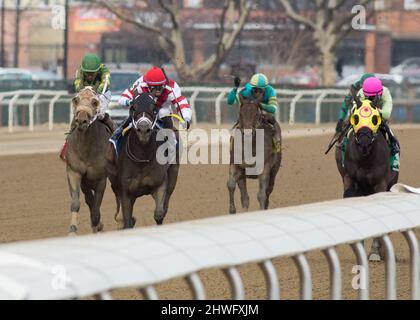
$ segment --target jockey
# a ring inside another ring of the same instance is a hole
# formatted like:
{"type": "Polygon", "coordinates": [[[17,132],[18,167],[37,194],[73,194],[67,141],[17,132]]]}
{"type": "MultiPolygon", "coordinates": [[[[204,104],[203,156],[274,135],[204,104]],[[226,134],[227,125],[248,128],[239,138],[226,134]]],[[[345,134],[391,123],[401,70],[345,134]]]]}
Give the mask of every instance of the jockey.
{"type": "Polygon", "coordinates": [[[78,92],[85,87],[90,86],[98,95],[100,102],[100,107],[97,115],[98,119],[105,123],[113,132],[114,128],[114,124],[107,113],[108,105],[111,99],[110,82],[110,70],[103,64],[98,56],[88,52],[83,59],[82,64],[76,73],[76,78],[74,82],[75,91],[78,92]]]}
{"type": "Polygon", "coordinates": [[[387,132],[389,140],[391,149],[391,166],[393,171],[399,171],[400,165],[399,158],[400,160],[400,148],[399,143],[396,137],[393,132],[389,127],[388,122],[390,118],[392,112],[393,106],[393,102],[391,94],[388,88],[383,86],[381,80],[375,77],[371,77],[366,79],[363,83],[363,88],[358,92],[358,96],[363,100],[368,99],[372,101],[378,100],[378,110],[379,110],[383,120],[380,128],[386,138],[385,132],[386,134],[387,132]]]}
{"type": "MultiPolygon", "coordinates": [[[[252,76],[251,80],[245,86],[239,93],[242,96],[246,98],[254,98],[260,102],[260,106],[263,111],[264,117],[271,125],[275,127],[275,133],[274,138],[276,149],[280,147],[281,143],[281,131],[279,125],[275,119],[274,115],[277,111],[278,107],[277,96],[275,89],[271,86],[270,87],[268,79],[264,74],[260,73],[252,76]]],[[[239,102],[238,89],[240,85],[241,81],[239,77],[235,77],[234,81],[235,87],[229,94],[227,98],[227,104],[232,105],[239,102]]]]}
{"type": "MultiPolygon", "coordinates": [[[[109,128],[112,133],[115,129],[115,125],[109,116],[106,112],[111,98],[110,85],[110,70],[103,64],[102,64],[100,59],[96,54],[88,53],[83,57],[82,64],[76,72],[74,83],[75,92],[78,92],[84,88],[90,86],[97,93],[100,105],[97,115],[97,119],[104,123],[109,128]]],[[[67,147],[67,140],[60,151],[60,158],[65,162],[65,154],[67,147]]],[[[70,128],[70,134],[75,128],[76,125],[73,119],[70,128]]]]}
{"type": "Polygon", "coordinates": [[[369,78],[375,77],[374,74],[370,73],[366,73],[357,81],[350,86],[349,92],[346,96],[342,104],[339,116],[339,120],[336,126],[336,133],[341,132],[343,128],[343,123],[347,116],[349,111],[352,109],[354,100],[353,99],[359,92],[362,88],[364,81],[369,78]]]}
{"type": "MultiPolygon", "coordinates": [[[[166,117],[173,113],[172,112],[171,107],[173,106],[186,123],[181,124],[188,130],[190,126],[192,117],[192,111],[185,97],[181,93],[179,85],[171,79],[167,78],[162,69],[154,67],[147,71],[145,75],[136,80],[132,86],[123,92],[119,100],[119,104],[124,107],[129,108],[131,107],[133,101],[139,93],[145,92],[153,96],[159,111],[158,115],[163,124],[163,127],[167,129],[173,129],[172,117],[166,117]]],[[[129,116],[114,133],[111,139],[115,146],[125,128],[131,124],[131,117],[129,116]]]]}

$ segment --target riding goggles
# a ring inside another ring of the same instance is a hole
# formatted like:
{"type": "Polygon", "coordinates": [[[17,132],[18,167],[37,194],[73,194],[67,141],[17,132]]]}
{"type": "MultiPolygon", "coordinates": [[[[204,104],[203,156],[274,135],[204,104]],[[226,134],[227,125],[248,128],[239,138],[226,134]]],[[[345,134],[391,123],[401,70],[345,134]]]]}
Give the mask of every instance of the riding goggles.
{"type": "Polygon", "coordinates": [[[256,87],[252,88],[253,95],[254,94],[263,94],[265,90],[261,88],[256,87]]]}
{"type": "Polygon", "coordinates": [[[163,91],[164,87],[164,85],[160,85],[156,86],[149,86],[150,91],[153,92],[159,91],[163,91]]]}

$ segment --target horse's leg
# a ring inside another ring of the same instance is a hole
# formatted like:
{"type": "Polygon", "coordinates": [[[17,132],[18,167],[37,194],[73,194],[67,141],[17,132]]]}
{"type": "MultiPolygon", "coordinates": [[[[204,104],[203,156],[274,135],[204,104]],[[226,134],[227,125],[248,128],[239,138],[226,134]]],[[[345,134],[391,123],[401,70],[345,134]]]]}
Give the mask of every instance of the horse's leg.
{"type": "Polygon", "coordinates": [[[268,200],[267,193],[270,176],[270,168],[266,164],[264,170],[262,173],[259,177],[259,191],[257,197],[260,204],[260,209],[264,211],[267,207],[267,198],[268,200]]]}
{"type": "Polygon", "coordinates": [[[121,204],[123,216],[124,225],[123,227],[124,229],[133,228],[135,223],[135,219],[133,217],[133,210],[134,202],[124,191],[121,198],[121,204]]]}
{"type": "Polygon", "coordinates": [[[76,235],[78,226],[78,215],[80,208],[80,195],[81,175],[78,173],[73,171],[67,166],[67,176],[69,187],[71,199],[71,221],[69,231],[69,235],[76,235]]]}
{"type": "Polygon", "coordinates": [[[85,197],[85,202],[88,206],[90,210],[91,211],[92,211],[94,202],[94,197],[93,190],[88,186],[86,182],[82,179],[81,184],[81,189],[85,197]]]}
{"type": "Polygon", "coordinates": [[[268,209],[270,196],[274,189],[275,181],[277,174],[280,168],[281,160],[281,158],[280,155],[278,159],[275,159],[275,164],[271,170],[270,172],[269,185],[268,183],[267,193],[266,208],[264,209],[268,209]]]}
{"type": "Polygon", "coordinates": [[[227,185],[229,191],[230,203],[230,207],[229,211],[231,215],[236,213],[236,209],[234,195],[236,187],[237,181],[237,170],[236,165],[232,164],[231,164],[229,168],[229,179],[227,185]]]}
{"type": "Polygon", "coordinates": [[[95,185],[93,207],[91,211],[91,224],[93,233],[95,233],[99,232],[103,230],[103,223],[100,221],[101,219],[100,207],[103,199],[104,194],[106,187],[106,178],[103,178],[95,185]]]}
{"type": "MultiPolygon", "coordinates": [[[[369,255],[369,261],[375,262],[380,261],[384,258],[384,250],[380,241],[378,238],[374,238],[372,243],[371,248],[369,255]]],[[[374,187],[374,193],[385,192],[387,191],[387,186],[388,188],[387,180],[386,182],[384,178],[384,181],[374,187]]]]}
{"type": "Polygon", "coordinates": [[[243,209],[245,209],[247,212],[249,208],[249,196],[247,191],[246,176],[243,172],[238,179],[237,183],[240,190],[241,196],[241,202],[243,209]]]}
{"type": "Polygon", "coordinates": [[[179,164],[173,164],[169,167],[168,172],[168,182],[166,195],[164,203],[164,214],[166,215],[168,208],[170,198],[175,188],[177,181],[179,169],[179,164]]]}
{"type": "Polygon", "coordinates": [[[343,181],[344,191],[343,198],[346,198],[355,197],[355,191],[353,181],[351,178],[346,175],[343,177],[343,181]]]}
{"type": "Polygon", "coordinates": [[[154,220],[156,221],[157,225],[161,225],[165,216],[166,213],[164,208],[166,196],[167,196],[167,185],[168,181],[165,181],[152,195],[155,201],[155,205],[154,220]]]}

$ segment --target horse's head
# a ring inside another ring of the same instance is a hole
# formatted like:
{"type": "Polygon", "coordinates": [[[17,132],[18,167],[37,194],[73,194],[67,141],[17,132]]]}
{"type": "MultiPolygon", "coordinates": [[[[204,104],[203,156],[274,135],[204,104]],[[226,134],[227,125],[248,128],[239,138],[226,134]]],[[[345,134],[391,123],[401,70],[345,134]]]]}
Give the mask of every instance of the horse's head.
{"type": "Polygon", "coordinates": [[[259,101],[247,99],[241,96],[240,97],[240,105],[241,103],[239,118],[239,128],[242,130],[251,130],[247,132],[251,132],[254,133],[257,128],[261,125],[262,117],[262,113],[260,108],[259,101]]]}
{"type": "Polygon", "coordinates": [[[147,93],[142,93],[133,101],[132,112],[132,123],[140,143],[148,143],[152,134],[154,127],[157,114],[157,110],[156,105],[152,96],[147,93]]]}
{"type": "Polygon", "coordinates": [[[81,131],[86,131],[94,117],[97,113],[98,107],[99,109],[100,102],[94,90],[90,87],[86,87],[80,91],[72,100],[72,104],[76,127],[81,131]]]}
{"type": "Polygon", "coordinates": [[[372,102],[368,100],[364,100],[359,108],[355,109],[351,115],[350,122],[353,128],[357,145],[361,148],[362,155],[366,157],[371,153],[372,146],[376,139],[378,130],[382,120],[379,111],[373,106],[372,102]]]}

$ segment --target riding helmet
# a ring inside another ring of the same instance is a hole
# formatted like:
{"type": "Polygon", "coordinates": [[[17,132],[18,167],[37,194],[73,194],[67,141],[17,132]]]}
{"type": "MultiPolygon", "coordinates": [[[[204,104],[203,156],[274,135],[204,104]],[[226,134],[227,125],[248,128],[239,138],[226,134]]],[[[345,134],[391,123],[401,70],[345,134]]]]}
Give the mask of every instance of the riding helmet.
{"type": "Polygon", "coordinates": [[[99,57],[95,54],[91,53],[89,53],[85,55],[82,62],[81,69],[84,72],[96,72],[100,69],[101,65],[101,61],[99,57]]]}

